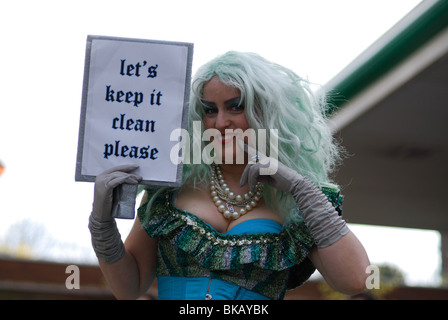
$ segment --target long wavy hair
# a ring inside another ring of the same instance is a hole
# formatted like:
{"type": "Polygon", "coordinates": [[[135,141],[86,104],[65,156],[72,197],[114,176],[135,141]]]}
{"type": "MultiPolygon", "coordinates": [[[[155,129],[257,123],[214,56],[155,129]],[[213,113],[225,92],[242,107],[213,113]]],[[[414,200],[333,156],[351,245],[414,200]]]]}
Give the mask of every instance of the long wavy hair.
{"type": "MultiPolygon", "coordinates": [[[[191,87],[189,111],[189,132],[192,143],[190,153],[192,158],[193,150],[198,150],[198,146],[193,145],[199,139],[193,139],[193,123],[198,120],[201,124],[205,114],[202,103],[203,91],[204,86],[212,77],[217,76],[224,84],[235,87],[240,91],[246,117],[252,129],[277,129],[278,149],[278,161],[308,178],[320,187],[338,188],[336,184],[329,179],[339,159],[339,149],[326,122],[326,111],[328,107],[325,97],[319,97],[312,92],[310,83],[292,71],[280,65],[267,60],[257,54],[231,51],[215,58],[198,69],[192,81],[191,87]]],[[[211,174],[211,166],[204,163],[196,164],[189,160],[189,164],[184,164],[184,182],[189,183],[196,187],[207,187],[210,180],[211,174]]],[[[295,205],[292,196],[265,186],[264,197],[268,205],[283,213],[288,213],[295,205]]],[[[200,141],[201,145],[203,151],[204,142],[200,141]]]]}

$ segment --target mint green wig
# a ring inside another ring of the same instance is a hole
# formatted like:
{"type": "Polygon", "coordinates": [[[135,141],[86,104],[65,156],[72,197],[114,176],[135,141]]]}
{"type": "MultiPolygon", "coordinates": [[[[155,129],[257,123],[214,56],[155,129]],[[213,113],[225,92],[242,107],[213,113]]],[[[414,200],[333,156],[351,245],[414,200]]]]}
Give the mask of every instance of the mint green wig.
{"type": "MultiPolygon", "coordinates": [[[[254,53],[247,53],[230,51],[210,61],[198,69],[192,81],[191,89],[189,115],[189,124],[191,128],[193,121],[202,121],[204,113],[201,101],[203,94],[204,85],[214,76],[218,76],[221,82],[234,87],[240,90],[246,117],[252,129],[278,129],[278,160],[282,163],[308,178],[320,187],[338,188],[329,178],[339,158],[338,148],[327,125],[325,116],[327,108],[326,100],[315,96],[310,87],[309,83],[290,70],[266,59],[254,53]]],[[[210,171],[209,166],[202,164],[196,165],[192,164],[186,171],[187,177],[200,184],[206,184],[210,179],[210,171]]],[[[273,200],[273,196],[279,200],[286,195],[280,193],[275,195],[275,191],[266,188],[265,198],[273,200]]]]}
{"type": "MultiPolygon", "coordinates": [[[[215,58],[198,69],[192,81],[191,88],[189,112],[189,125],[190,141],[194,143],[192,132],[193,122],[198,121],[202,123],[204,112],[202,101],[204,85],[214,76],[218,76],[221,82],[239,89],[243,103],[246,117],[252,129],[277,129],[278,137],[278,160],[314,182],[318,187],[338,188],[329,178],[338,158],[338,148],[326,123],[325,114],[327,107],[325,99],[316,97],[313,93],[308,82],[297,75],[292,71],[275,63],[271,62],[256,54],[231,51],[215,58]]],[[[184,164],[184,181],[198,187],[208,187],[211,175],[210,165],[203,164],[193,164],[191,160],[188,164],[184,164]]],[[[294,207],[294,203],[290,195],[265,187],[264,196],[267,203],[282,213],[287,213],[294,207]]],[[[192,145],[190,152],[192,158],[193,150],[199,150],[192,145]]],[[[200,150],[203,150],[204,142],[199,142],[202,143],[200,150]]]]}

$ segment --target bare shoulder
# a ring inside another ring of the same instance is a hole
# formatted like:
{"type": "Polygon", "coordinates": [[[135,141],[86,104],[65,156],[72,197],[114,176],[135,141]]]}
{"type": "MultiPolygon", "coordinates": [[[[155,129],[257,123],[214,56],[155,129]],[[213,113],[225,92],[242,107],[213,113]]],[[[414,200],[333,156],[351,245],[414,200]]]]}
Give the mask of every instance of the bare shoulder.
{"type": "Polygon", "coordinates": [[[149,237],[145,230],[142,226],[138,217],[135,220],[130,232],[125,241],[125,245],[128,250],[133,252],[137,252],[141,250],[146,250],[153,251],[153,249],[157,247],[157,239],[149,237]]]}

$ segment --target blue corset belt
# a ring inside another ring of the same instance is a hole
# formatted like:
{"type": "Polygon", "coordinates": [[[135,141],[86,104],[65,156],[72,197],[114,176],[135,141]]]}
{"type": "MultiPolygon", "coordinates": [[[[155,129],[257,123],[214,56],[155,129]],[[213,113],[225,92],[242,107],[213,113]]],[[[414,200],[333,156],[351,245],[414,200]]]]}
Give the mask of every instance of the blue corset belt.
{"type": "MultiPolygon", "coordinates": [[[[255,292],[243,288],[239,286],[223,280],[213,278],[213,274],[209,277],[182,277],[162,276],[158,277],[158,300],[203,300],[207,299],[222,300],[269,300],[269,298],[255,292]]],[[[265,233],[278,233],[282,230],[282,226],[278,223],[272,220],[264,219],[252,219],[240,223],[225,233],[227,235],[265,233]]]]}

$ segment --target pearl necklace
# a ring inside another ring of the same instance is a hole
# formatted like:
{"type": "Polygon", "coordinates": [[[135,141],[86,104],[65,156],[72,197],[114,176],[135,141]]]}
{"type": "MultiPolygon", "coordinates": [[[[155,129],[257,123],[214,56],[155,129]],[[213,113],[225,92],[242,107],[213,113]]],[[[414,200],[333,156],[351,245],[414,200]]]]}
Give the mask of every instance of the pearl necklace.
{"type": "Polygon", "coordinates": [[[211,191],[211,196],[219,212],[223,213],[224,217],[230,219],[230,218],[235,220],[242,216],[255,207],[262,197],[262,192],[263,186],[261,183],[257,183],[255,192],[249,192],[242,195],[237,195],[231,191],[224,179],[220,169],[216,164],[212,164],[212,176],[210,189],[211,191]],[[234,205],[242,208],[235,210],[234,205]]]}

